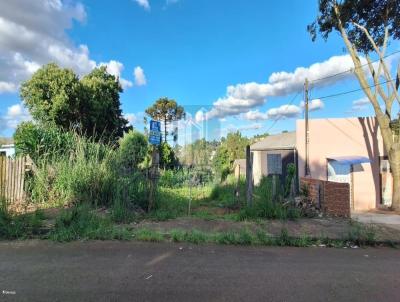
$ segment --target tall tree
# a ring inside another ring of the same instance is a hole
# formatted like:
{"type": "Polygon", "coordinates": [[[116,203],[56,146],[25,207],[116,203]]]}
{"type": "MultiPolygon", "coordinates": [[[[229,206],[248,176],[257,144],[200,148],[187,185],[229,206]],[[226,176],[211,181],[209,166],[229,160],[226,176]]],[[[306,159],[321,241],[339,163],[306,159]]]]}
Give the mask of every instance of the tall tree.
{"type": "Polygon", "coordinates": [[[184,116],[185,112],[183,107],[178,105],[176,101],[172,99],[168,99],[166,96],[157,100],[151,107],[147,108],[145,112],[153,119],[159,121],[163,122],[164,126],[164,142],[167,142],[167,136],[168,134],[167,127],[170,122],[181,120],[184,116]]]}
{"type": "Polygon", "coordinates": [[[131,128],[127,126],[128,121],[123,118],[120,106],[119,93],[123,91],[116,78],[112,75],[108,74],[105,67],[96,68],[89,74],[85,76],[80,80],[76,74],[70,69],[61,68],[52,63],[44,66],[34,73],[31,79],[23,83],[21,87],[20,94],[24,103],[29,110],[34,120],[42,125],[53,126],[66,130],[73,128],[89,136],[107,141],[115,141],[131,128]]]}
{"type": "Polygon", "coordinates": [[[65,129],[81,123],[82,116],[80,110],[82,99],[82,86],[77,75],[70,69],[63,69],[52,63],[44,66],[34,73],[30,80],[23,83],[20,90],[20,95],[25,105],[29,110],[34,120],[43,124],[53,124],[65,129]]]}
{"type": "Polygon", "coordinates": [[[316,20],[307,27],[314,41],[318,33],[326,40],[333,31],[338,32],[341,36],[354,64],[354,73],[359,82],[361,87],[373,106],[388,157],[392,172],[393,182],[392,208],[396,210],[400,209],[400,153],[399,112],[393,112],[393,103],[397,101],[400,105],[400,99],[398,91],[400,80],[400,64],[398,65],[396,75],[392,76],[391,71],[385,60],[387,46],[390,40],[400,39],[400,0],[345,0],[341,1],[329,0],[319,0],[319,12],[316,20]],[[360,53],[365,56],[370,76],[366,71],[361,59],[360,53]],[[372,63],[371,54],[376,54],[379,62],[377,67],[372,63]],[[380,99],[384,105],[384,111],[380,105],[380,99]],[[369,83],[369,77],[374,83],[369,83]]]}
{"type": "Polygon", "coordinates": [[[81,112],[83,113],[82,124],[83,130],[91,136],[92,132],[97,139],[101,139],[114,141],[123,136],[124,132],[128,131],[133,128],[128,125],[128,121],[123,117],[119,95],[123,91],[121,86],[117,79],[106,71],[106,67],[102,66],[101,68],[96,68],[90,73],[82,78],[81,81],[85,95],[83,97],[84,102],[81,105],[81,112]]]}

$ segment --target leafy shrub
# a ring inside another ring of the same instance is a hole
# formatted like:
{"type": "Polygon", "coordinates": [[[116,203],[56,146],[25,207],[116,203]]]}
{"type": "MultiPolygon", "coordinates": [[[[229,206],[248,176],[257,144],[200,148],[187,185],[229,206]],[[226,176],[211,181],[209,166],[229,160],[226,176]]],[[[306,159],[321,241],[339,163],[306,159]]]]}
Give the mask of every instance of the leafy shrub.
{"type": "Polygon", "coordinates": [[[135,130],[132,130],[127,133],[120,139],[119,143],[118,154],[120,163],[124,168],[132,170],[138,168],[139,164],[143,162],[147,154],[148,150],[148,145],[147,138],[141,133],[135,130]]]}

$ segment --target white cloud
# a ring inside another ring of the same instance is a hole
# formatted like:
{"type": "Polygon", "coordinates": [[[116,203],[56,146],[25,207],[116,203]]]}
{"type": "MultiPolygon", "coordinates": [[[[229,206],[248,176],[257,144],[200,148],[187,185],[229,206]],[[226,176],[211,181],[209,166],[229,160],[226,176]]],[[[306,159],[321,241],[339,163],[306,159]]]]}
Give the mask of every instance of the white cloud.
{"type": "Polygon", "coordinates": [[[19,123],[23,122],[24,121],[28,121],[32,119],[31,116],[28,111],[23,105],[21,102],[20,104],[16,104],[9,107],[8,107],[6,115],[2,118],[3,123],[5,123],[6,127],[9,128],[15,129],[19,123]]]}
{"type": "MultiPolygon", "coordinates": [[[[314,99],[310,101],[309,102],[309,111],[316,111],[324,108],[324,104],[322,100],[318,99],[314,99]]],[[[305,102],[303,100],[300,104],[300,106],[303,110],[305,106],[305,102]]]]}
{"type": "MultiPolygon", "coordinates": [[[[348,55],[334,56],[323,62],[313,64],[308,67],[298,67],[292,72],[284,72],[286,71],[272,73],[269,78],[267,83],[260,83],[252,82],[228,86],[226,96],[220,98],[214,102],[213,107],[207,114],[207,118],[219,118],[244,113],[256,107],[263,105],[268,97],[273,97],[286,96],[298,92],[302,90],[306,78],[310,80],[318,79],[349,70],[354,67],[351,57],[348,55]]],[[[352,72],[348,72],[337,76],[328,78],[318,81],[319,87],[333,84],[337,82],[353,76],[352,72]]],[[[362,63],[366,61],[362,58],[362,63]]]]}
{"type": "Polygon", "coordinates": [[[369,101],[368,97],[364,97],[359,99],[358,99],[354,101],[353,100],[353,105],[356,105],[360,106],[361,105],[365,105],[370,104],[370,99],[369,101]]]}
{"type": "Polygon", "coordinates": [[[143,112],[138,112],[134,113],[128,113],[124,114],[124,118],[128,120],[129,124],[133,125],[134,126],[138,124],[143,124],[143,120],[145,116],[145,113],[143,112]]]}
{"type": "Polygon", "coordinates": [[[138,5],[142,7],[146,10],[150,10],[150,4],[148,0],[135,0],[135,1],[138,5]]]}
{"type": "Polygon", "coordinates": [[[270,109],[267,111],[268,119],[281,119],[297,117],[301,112],[301,108],[295,105],[291,105],[287,104],[279,107],[270,109]]]}
{"type": "Polygon", "coordinates": [[[137,119],[136,115],[133,113],[126,113],[128,114],[124,114],[125,120],[126,118],[131,125],[135,123],[136,123],[137,119]]]}
{"type": "Polygon", "coordinates": [[[367,109],[370,102],[367,96],[362,98],[358,99],[354,101],[353,100],[351,112],[353,112],[362,111],[367,109]]]}
{"type": "Polygon", "coordinates": [[[16,84],[9,82],[0,81],[0,93],[9,92],[9,93],[14,92],[17,90],[16,84]]]}
{"type": "Polygon", "coordinates": [[[135,82],[135,83],[137,86],[141,86],[146,85],[147,82],[146,77],[144,73],[144,70],[139,66],[138,66],[134,68],[134,73],[133,71],[135,82]]]}
{"type": "Polygon", "coordinates": [[[242,115],[242,117],[243,119],[252,121],[257,120],[267,120],[269,117],[267,113],[260,112],[259,110],[255,110],[253,111],[249,111],[242,115]]]}
{"type": "MultiPolygon", "coordinates": [[[[301,112],[304,108],[304,102],[302,101],[299,106],[287,104],[281,106],[277,108],[272,108],[265,112],[261,112],[257,109],[258,110],[249,111],[241,115],[241,118],[245,120],[256,121],[283,118],[290,118],[297,117],[301,112]]],[[[309,111],[316,111],[324,108],[324,103],[319,99],[314,99],[309,102],[309,111]]]]}
{"type": "Polygon", "coordinates": [[[106,66],[107,70],[107,72],[119,79],[119,81],[123,89],[126,89],[133,86],[133,83],[130,81],[121,77],[121,74],[124,68],[124,66],[121,62],[113,60],[111,60],[107,63],[103,62],[98,65],[102,66],[106,66]]]}
{"type": "Polygon", "coordinates": [[[229,125],[225,128],[221,129],[222,134],[226,133],[240,131],[247,131],[260,129],[264,126],[260,123],[251,123],[253,124],[249,124],[238,126],[231,124],[229,125]]]}
{"type": "Polygon", "coordinates": [[[108,63],[98,63],[91,59],[88,47],[84,45],[74,45],[65,32],[73,26],[74,22],[84,22],[86,18],[86,11],[82,4],[73,0],[66,1],[56,0],[14,0],[12,1],[1,1],[0,20],[0,93],[10,92],[16,92],[21,81],[28,79],[41,65],[54,62],[63,67],[71,68],[80,75],[86,74],[101,64],[106,64],[120,79],[122,86],[126,88],[132,86],[131,82],[120,77],[124,66],[119,62],[112,60],[108,63]]]}

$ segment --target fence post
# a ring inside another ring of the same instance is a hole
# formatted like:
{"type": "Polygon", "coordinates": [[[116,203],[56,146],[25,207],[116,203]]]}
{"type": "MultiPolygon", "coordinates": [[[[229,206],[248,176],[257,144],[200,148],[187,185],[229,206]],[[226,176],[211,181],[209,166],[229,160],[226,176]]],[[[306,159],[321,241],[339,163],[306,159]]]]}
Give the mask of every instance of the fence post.
{"type": "Polygon", "coordinates": [[[158,150],[156,146],[153,146],[152,155],[152,165],[150,169],[150,189],[149,196],[148,211],[150,212],[153,208],[155,203],[155,199],[157,183],[158,173],[159,159],[159,155],[158,150]]]}
{"type": "Polygon", "coordinates": [[[250,208],[253,204],[252,200],[253,194],[253,172],[252,174],[253,168],[253,157],[250,151],[250,147],[248,144],[246,147],[246,189],[247,196],[246,194],[247,204],[250,208]]]}

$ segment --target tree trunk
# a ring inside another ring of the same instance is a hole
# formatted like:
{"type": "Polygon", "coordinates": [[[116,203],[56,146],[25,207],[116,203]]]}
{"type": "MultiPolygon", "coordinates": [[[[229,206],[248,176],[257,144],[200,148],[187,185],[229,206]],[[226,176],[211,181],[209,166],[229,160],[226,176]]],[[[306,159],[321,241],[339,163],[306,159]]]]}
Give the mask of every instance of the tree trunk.
{"type": "Polygon", "coordinates": [[[400,148],[396,148],[398,149],[392,149],[389,158],[389,162],[391,166],[393,182],[393,183],[392,206],[390,207],[394,210],[400,210],[400,148]]]}
{"type": "MultiPolygon", "coordinates": [[[[397,134],[393,132],[390,126],[391,120],[392,101],[390,99],[390,95],[389,90],[387,96],[381,94],[381,97],[385,103],[385,113],[383,113],[377,98],[377,90],[374,93],[372,91],[362,67],[360,58],[356,49],[349,39],[340,19],[340,14],[338,6],[336,4],[334,8],[338,21],[338,27],[347,49],[351,57],[355,67],[354,72],[359,82],[361,87],[373,106],[381,133],[385,149],[388,154],[389,163],[391,167],[393,181],[392,204],[392,210],[400,210],[400,143],[398,140],[397,134]]],[[[375,48],[377,53],[380,58],[380,63],[383,67],[387,71],[384,60],[384,57],[377,47],[375,48]]],[[[370,69],[376,88],[379,89],[381,84],[378,82],[378,78],[374,74],[370,65],[370,69]]],[[[398,99],[398,95],[397,88],[390,82],[389,83],[388,87],[392,87],[392,95],[398,99]]],[[[391,81],[390,74],[385,73],[386,80],[391,81]]],[[[365,29],[366,34],[369,35],[368,31],[365,29]]],[[[375,47],[374,41],[370,39],[375,47]]],[[[384,43],[386,46],[386,38],[384,43]]],[[[400,71],[400,66],[398,70],[400,71]]]]}

